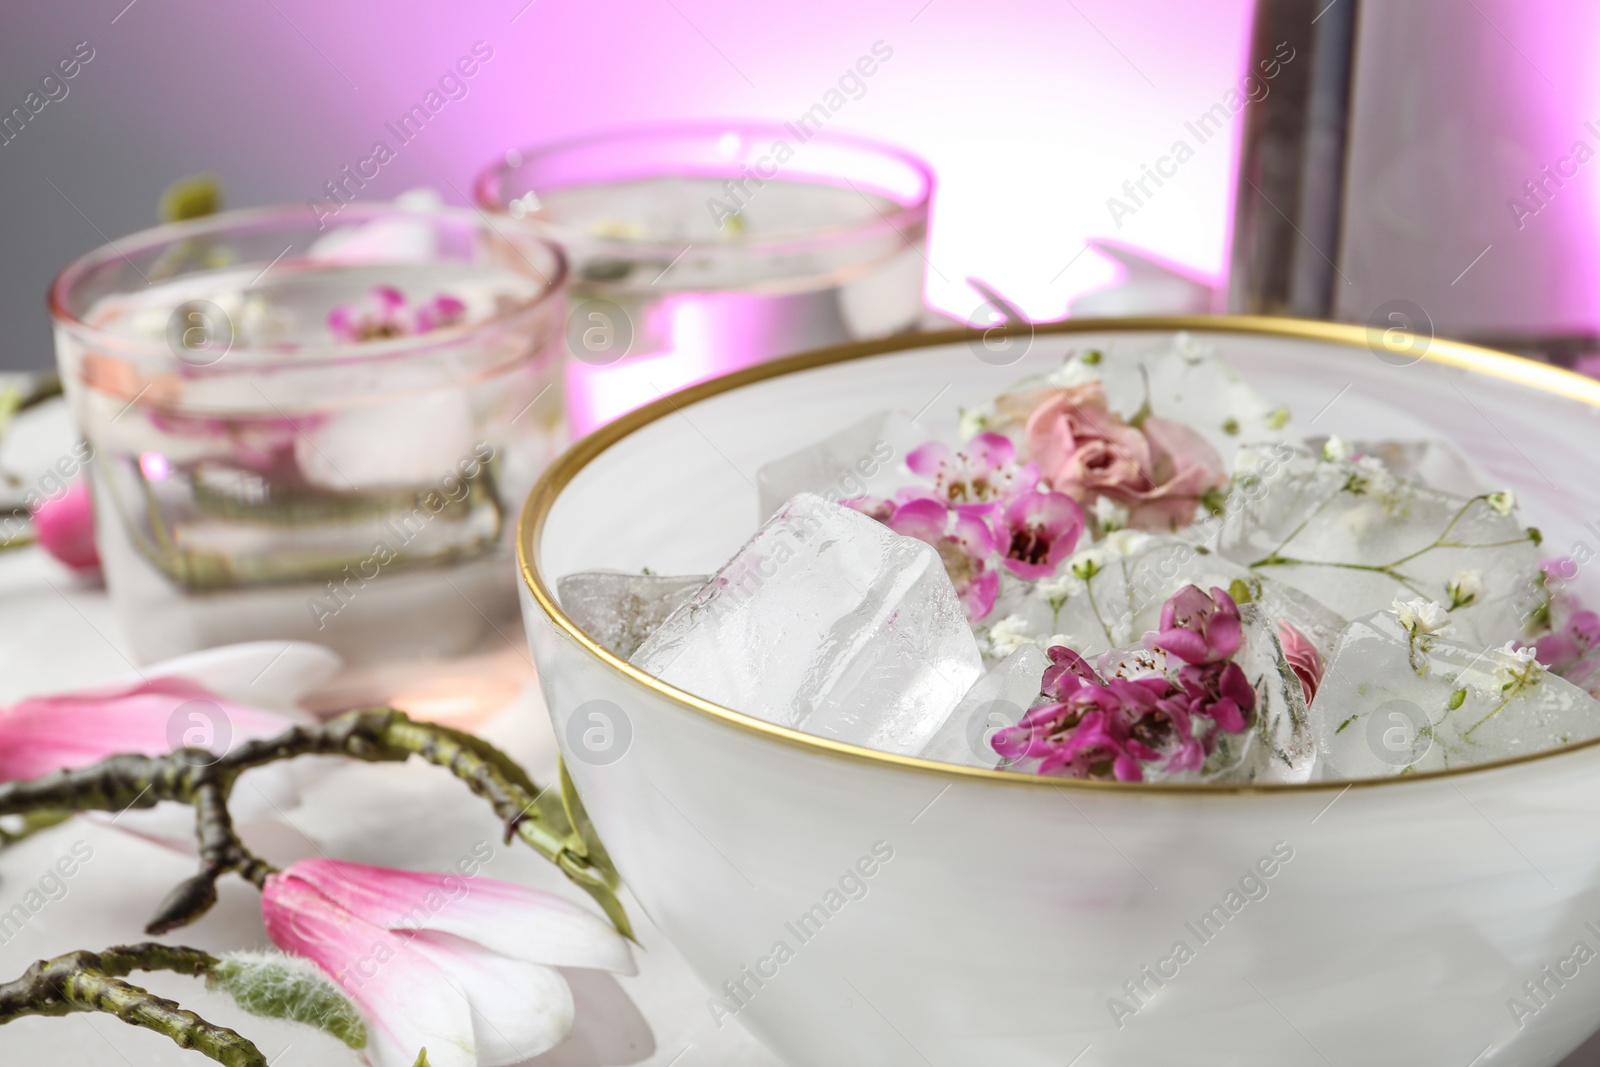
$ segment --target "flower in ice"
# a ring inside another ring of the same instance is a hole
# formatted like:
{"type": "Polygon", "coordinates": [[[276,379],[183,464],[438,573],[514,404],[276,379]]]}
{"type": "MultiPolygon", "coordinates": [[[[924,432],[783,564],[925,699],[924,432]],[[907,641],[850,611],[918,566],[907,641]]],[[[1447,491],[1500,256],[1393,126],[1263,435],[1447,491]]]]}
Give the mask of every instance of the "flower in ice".
{"type": "Polygon", "coordinates": [[[1038,469],[1031,464],[1020,466],[1016,463],[1015,447],[1009,439],[997,433],[981,432],[958,451],[953,451],[941,441],[931,441],[907,454],[906,462],[911,471],[933,480],[935,496],[952,506],[970,510],[991,511],[996,503],[1017,493],[1029,491],[1038,480],[1038,469]]]}
{"type": "Polygon", "coordinates": [[[43,500],[32,508],[32,520],[35,540],[46,552],[75,571],[91,571],[99,568],[100,561],[95,545],[92,501],[87,479],[78,479],[59,497],[43,500]]]}
{"type": "Polygon", "coordinates": [[[1005,658],[1024,645],[1035,643],[1033,638],[1029,636],[1029,628],[1025,619],[1017,615],[1010,615],[995,623],[988,631],[988,644],[990,655],[996,658],[1005,658]]]}
{"type": "Polygon", "coordinates": [[[1515,493],[1511,490],[1508,489],[1490,493],[1484,498],[1486,502],[1494,511],[1503,516],[1509,516],[1517,505],[1515,493]]]}
{"type": "Polygon", "coordinates": [[[494,1067],[522,1062],[557,1045],[569,1034],[575,1012],[571,992],[558,967],[594,968],[632,975],[635,966],[626,941],[598,916],[549,894],[492,879],[402,871],[312,858],[267,877],[261,904],[268,937],[283,950],[310,959],[354,1001],[368,1023],[367,1057],[374,1067],[412,1067],[425,1049],[430,1067],[494,1067]]]}
{"type": "Polygon", "coordinates": [[[1563,676],[1589,654],[1590,650],[1600,644],[1600,615],[1585,608],[1573,612],[1561,627],[1539,638],[1533,647],[1539,661],[1548,669],[1563,676]]]}
{"type": "Polygon", "coordinates": [[[337,305],[328,313],[327,326],[334,338],[340,342],[353,343],[387,339],[431,331],[458,324],[464,320],[467,309],[462,300],[447,294],[440,294],[422,305],[412,307],[403,293],[391,285],[373,286],[366,298],[358,302],[337,305]]]}
{"type": "Polygon", "coordinates": [[[1368,494],[1383,496],[1394,490],[1396,480],[1379,457],[1367,455],[1361,457],[1354,462],[1355,470],[1346,483],[1346,488],[1357,495],[1368,494]]]}
{"type": "Polygon", "coordinates": [[[1029,458],[1038,464],[1042,483],[1091,507],[1103,496],[1129,510],[1128,525],[1139,529],[1175,529],[1192,522],[1202,496],[1226,482],[1220,459],[1204,438],[1190,428],[1170,420],[1147,416],[1137,428],[1107,408],[1103,386],[1097,382],[1055,390],[1027,418],[1025,434],[1029,458]]]}
{"type": "Polygon", "coordinates": [[[1482,583],[1481,572],[1475,569],[1468,569],[1456,574],[1446,586],[1446,593],[1450,600],[1449,610],[1469,605],[1475,601],[1482,591],[1482,583]]]}
{"type": "Polygon", "coordinates": [[[1083,512],[1074,500],[1060,493],[1029,491],[1012,499],[997,518],[996,543],[1004,567],[1025,580],[1034,580],[1053,575],[1061,561],[1067,557],[1076,545],[1084,526],[1083,512]]]}
{"type": "Polygon", "coordinates": [[[182,746],[219,753],[244,740],[276,736],[296,724],[295,698],[337,671],[338,658],[322,648],[301,643],[260,642],[209,650],[144,668],[143,675],[127,681],[46,696],[30,697],[0,709],[0,781],[33,778],[58,770],[80,768],[122,752],[159,756],[182,746]]]}
{"type": "Polygon", "coordinates": [[[997,547],[988,526],[980,517],[960,511],[932,498],[916,498],[898,505],[884,522],[893,531],[926,542],[937,551],[971,622],[977,622],[989,614],[998,595],[999,573],[989,567],[988,560],[997,547]]]}
{"type": "Polygon", "coordinates": [[[1330,435],[1322,446],[1321,452],[1323,459],[1330,461],[1342,461],[1349,460],[1353,454],[1353,449],[1350,442],[1336,435],[1330,435]]]}
{"type": "Polygon", "coordinates": [[[1145,638],[1148,644],[1188,664],[1199,665],[1231,659],[1240,647],[1242,635],[1239,610],[1231,596],[1219,587],[1213,587],[1209,595],[1191,583],[1166,601],[1163,607],[1158,632],[1145,638]]]}
{"type": "Polygon", "coordinates": [[[1446,611],[1440,604],[1421,598],[1416,598],[1406,602],[1396,599],[1390,608],[1405,629],[1414,636],[1439,635],[1448,633],[1454,627],[1446,611]]]}
{"type": "Polygon", "coordinates": [[[1100,496],[1092,503],[1091,512],[1102,534],[1108,534],[1123,529],[1127,526],[1130,514],[1129,510],[1108,496],[1100,496]]]}
{"type": "Polygon", "coordinates": [[[1320,684],[1324,668],[1320,655],[1314,645],[1295,627],[1284,620],[1278,623],[1278,637],[1285,661],[1300,682],[1306,705],[1311,705],[1320,684]]]}

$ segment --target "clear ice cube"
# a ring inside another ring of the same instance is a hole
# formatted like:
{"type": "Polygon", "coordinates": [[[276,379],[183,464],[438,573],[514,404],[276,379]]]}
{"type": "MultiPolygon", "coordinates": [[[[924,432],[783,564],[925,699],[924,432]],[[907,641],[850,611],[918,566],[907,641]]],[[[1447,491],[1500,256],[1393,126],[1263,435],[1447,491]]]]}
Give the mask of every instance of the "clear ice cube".
{"type": "Polygon", "coordinates": [[[708,581],[708,576],[667,576],[605,572],[582,572],[562,577],[557,584],[557,594],[563,610],[590,636],[611,652],[625,659],[629,658],[664,619],[693,596],[708,581]]]}
{"type": "Polygon", "coordinates": [[[1527,591],[1538,584],[1537,548],[1531,534],[1485,496],[1464,498],[1399,479],[1376,461],[1351,462],[1328,460],[1310,452],[1279,444],[1243,450],[1216,543],[1221,554],[1256,573],[1299,589],[1342,616],[1357,617],[1388,607],[1394,600],[1427,599],[1451,608],[1458,638],[1480,645],[1497,645],[1525,636],[1532,611],[1527,591]]]}
{"type": "Polygon", "coordinates": [[[1028,644],[1019,647],[974,684],[920,753],[922,758],[992,770],[1003,762],[990,743],[990,737],[999,729],[1016,725],[1039,696],[1042,677],[1049,664],[1046,654],[1036,645],[1028,644]]]}
{"type": "MultiPolygon", "coordinates": [[[[1474,464],[1453,443],[1435,439],[1407,440],[1376,440],[1356,439],[1349,442],[1353,455],[1369,455],[1378,458],[1394,476],[1468,499],[1493,488],[1474,464]]],[[[1313,452],[1320,453],[1328,438],[1320,436],[1307,439],[1306,444],[1313,452]]]]}
{"type": "Polygon", "coordinates": [[[868,517],[810,494],[800,494],[781,508],[693,598],[662,622],[630,659],[637,666],[682,689],[771,722],[858,745],[904,754],[918,754],[982,673],[981,656],[953,586],[934,548],[896,533],[868,517]]]}
{"type": "Polygon", "coordinates": [[[913,479],[904,465],[906,455],[929,438],[899,412],[885,411],[874,414],[810,446],[762,466],[756,473],[761,521],[765,521],[797,493],[815,493],[833,502],[864,495],[886,497],[913,479]]]}
{"type": "Polygon", "coordinates": [[[1392,612],[1378,612],[1352,621],[1329,664],[1311,712],[1313,726],[1329,777],[1363,778],[1449,768],[1538,751],[1600,734],[1600,702],[1570,683],[1511,652],[1459,641],[1450,633],[1412,635],[1392,612]]]}

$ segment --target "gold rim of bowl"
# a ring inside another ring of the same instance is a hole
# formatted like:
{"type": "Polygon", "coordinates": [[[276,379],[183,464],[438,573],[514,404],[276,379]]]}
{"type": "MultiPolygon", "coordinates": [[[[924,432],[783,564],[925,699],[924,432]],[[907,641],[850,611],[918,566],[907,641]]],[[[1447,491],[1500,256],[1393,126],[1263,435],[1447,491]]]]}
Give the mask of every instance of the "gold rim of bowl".
{"type": "MultiPolygon", "coordinates": [[[[1097,333],[1182,331],[1244,334],[1369,348],[1372,331],[1363,326],[1260,316],[1165,316],[1069,320],[1065,322],[982,331],[961,329],[903,335],[811,351],[761,364],[697,384],[630,412],[576,442],[552,463],[532,489],[520,517],[516,539],[519,570],[540,610],[599,662],[682,708],[774,742],[800,747],[820,756],[867,763],[954,781],[971,780],[1017,787],[1160,795],[1184,794],[1221,795],[1320,791],[1383,787],[1403,788],[1406,784],[1476,774],[1557,757],[1600,745],[1600,737],[1523,755],[1454,768],[1388,777],[1304,783],[1229,784],[1112,782],[1042,776],[961,766],[859,747],[779,726],[697,697],[636,668],[600,645],[563,612],[535,561],[537,541],[558,494],[595,458],[628,435],[699,401],[752,384],[821,367],[911,349],[937,347],[1000,334],[1048,336],[1097,333]]],[[[1562,369],[1464,343],[1432,339],[1420,359],[1515,383],[1600,408],[1600,382],[1562,369]]]]}

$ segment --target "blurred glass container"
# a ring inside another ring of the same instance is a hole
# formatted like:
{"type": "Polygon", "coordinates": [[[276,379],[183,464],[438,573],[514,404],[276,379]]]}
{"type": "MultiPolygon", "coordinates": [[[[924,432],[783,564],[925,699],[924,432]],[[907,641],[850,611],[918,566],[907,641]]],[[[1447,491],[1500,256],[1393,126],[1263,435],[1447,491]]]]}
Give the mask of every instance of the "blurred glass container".
{"type": "Polygon", "coordinates": [[[568,412],[572,435],[580,435],[636,407],[699,380],[799,351],[913,329],[920,314],[933,174],[924,161],[891,146],[792,124],[719,122],[637,128],[513,152],[479,176],[474,194],[484,208],[529,221],[564,248],[572,264],[572,297],[568,328],[568,412]]]}
{"type": "Polygon", "coordinates": [[[84,255],[60,273],[49,294],[60,370],[76,424],[92,446],[97,540],[114,609],[138,658],[149,661],[216,644],[267,638],[297,638],[329,645],[354,664],[472,650],[516,610],[515,572],[508,553],[515,509],[565,439],[561,383],[566,265],[561,251],[513,219],[488,219],[473,210],[348,204],[333,218],[316,219],[301,205],[232,212],[138,233],[84,255]]]}

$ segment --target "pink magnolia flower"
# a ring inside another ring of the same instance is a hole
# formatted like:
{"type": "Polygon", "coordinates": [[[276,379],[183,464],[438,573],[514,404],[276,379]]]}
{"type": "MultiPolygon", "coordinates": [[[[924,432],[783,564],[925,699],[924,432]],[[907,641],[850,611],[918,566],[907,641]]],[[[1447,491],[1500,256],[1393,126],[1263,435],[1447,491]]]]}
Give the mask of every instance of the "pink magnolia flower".
{"type": "Polygon", "coordinates": [[[971,622],[982,620],[992,611],[999,590],[999,573],[989,567],[988,560],[995,550],[994,538],[987,524],[979,517],[947,507],[943,502],[929,498],[917,498],[899,504],[884,522],[893,531],[926,542],[937,551],[971,622]]]}
{"type": "Polygon", "coordinates": [[[1192,585],[1187,585],[1164,603],[1158,632],[1146,636],[1146,646],[1157,648],[1189,664],[1208,664],[1230,659],[1240,648],[1242,629],[1237,605],[1226,591],[1214,586],[1209,595],[1192,585]]]}
{"type": "Polygon", "coordinates": [[[1032,489],[1039,479],[1038,467],[1032,463],[1018,467],[1014,443],[1002,434],[986,432],[977,435],[961,449],[953,452],[944,442],[931,441],[909,453],[906,462],[911,471],[933,480],[935,497],[954,507],[987,513],[1006,498],[1032,489]]]}
{"type": "Polygon", "coordinates": [[[1002,564],[1019,577],[1032,581],[1053,575],[1061,561],[1071,554],[1084,528],[1084,516],[1081,508],[1073,499],[1060,493],[1029,491],[1010,500],[998,518],[998,547],[1002,555],[1002,564]]]}
{"type": "Polygon", "coordinates": [[[572,1029],[573,995],[557,967],[595,968],[623,974],[636,973],[627,942],[600,917],[550,894],[497,880],[402,871],[323,859],[309,859],[267,878],[261,906],[268,936],[283,950],[310,959],[351,997],[368,1021],[367,1059],[377,1067],[412,1067],[424,1049],[431,1067],[496,1067],[523,1062],[561,1043],[572,1029]]]}
{"type": "MultiPolygon", "coordinates": [[[[1317,649],[1296,627],[1285,621],[1280,621],[1278,627],[1278,638],[1284,654],[1285,661],[1301,683],[1305,702],[1309,706],[1313,701],[1323,675],[1324,667],[1317,649]]],[[[1595,621],[1600,627],[1600,618],[1595,621]]]]}
{"type": "Polygon", "coordinates": [[[64,495],[42,501],[32,509],[32,519],[35,538],[39,546],[52,556],[76,571],[93,571],[99,568],[100,562],[94,539],[94,524],[92,500],[87,480],[79,479],[71,484],[64,495]]]}
{"type": "Polygon", "coordinates": [[[458,324],[464,320],[467,308],[461,300],[447,294],[441,294],[413,309],[402,292],[392,286],[379,285],[373,287],[362,301],[337,305],[328,314],[327,325],[336,340],[347,343],[381,340],[430,331],[458,324]]]}
{"type": "Polygon", "coordinates": [[[1220,458],[1202,436],[1181,423],[1149,416],[1136,428],[1108,409],[1102,383],[1092,382],[1054,390],[1029,416],[1024,431],[1029,458],[1038,464],[1043,484],[1088,506],[1102,495],[1129,509],[1129,526],[1144,529],[1176,529],[1192,522],[1202,495],[1226,482],[1220,458]]]}
{"type": "MultiPolygon", "coordinates": [[[[276,736],[305,718],[295,705],[300,695],[337,672],[340,659],[322,647],[296,642],[271,641],[241,644],[203,651],[144,668],[141,674],[122,682],[51,695],[26,698],[0,710],[0,781],[33,778],[58,770],[80,768],[121,752],[159,756],[181,746],[221,752],[246,739],[276,736]]],[[[136,822],[142,812],[129,812],[124,822],[136,822]]],[[[188,818],[186,834],[192,838],[192,817],[188,818]]]]}

